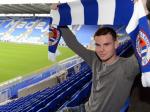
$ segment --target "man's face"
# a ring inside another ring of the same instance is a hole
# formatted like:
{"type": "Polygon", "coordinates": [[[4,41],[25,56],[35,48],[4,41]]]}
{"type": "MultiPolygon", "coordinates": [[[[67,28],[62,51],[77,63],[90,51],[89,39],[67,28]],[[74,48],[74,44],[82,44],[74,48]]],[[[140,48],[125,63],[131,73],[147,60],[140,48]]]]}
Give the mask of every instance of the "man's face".
{"type": "Polygon", "coordinates": [[[113,62],[116,56],[116,49],[118,46],[118,42],[113,40],[113,39],[112,35],[108,34],[105,35],[95,36],[94,40],[95,38],[95,47],[96,45],[95,50],[96,52],[99,57],[102,61],[107,63],[108,61],[108,63],[111,62],[109,63],[113,62]]]}

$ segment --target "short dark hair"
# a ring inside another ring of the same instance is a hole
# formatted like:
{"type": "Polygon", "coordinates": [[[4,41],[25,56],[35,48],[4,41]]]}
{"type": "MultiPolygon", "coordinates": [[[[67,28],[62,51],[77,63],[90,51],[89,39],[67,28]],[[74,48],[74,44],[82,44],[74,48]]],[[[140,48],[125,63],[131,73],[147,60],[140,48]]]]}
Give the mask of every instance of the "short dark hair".
{"type": "Polygon", "coordinates": [[[148,11],[150,14],[150,0],[147,0],[146,5],[148,11]]]}
{"type": "Polygon", "coordinates": [[[108,34],[112,35],[114,41],[118,40],[117,39],[117,35],[114,29],[110,27],[101,27],[95,32],[94,37],[95,39],[95,36],[99,36],[108,34]]]}
{"type": "Polygon", "coordinates": [[[147,16],[150,21],[150,0],[147,0],[146,5],[148,12],[147,16]]]}

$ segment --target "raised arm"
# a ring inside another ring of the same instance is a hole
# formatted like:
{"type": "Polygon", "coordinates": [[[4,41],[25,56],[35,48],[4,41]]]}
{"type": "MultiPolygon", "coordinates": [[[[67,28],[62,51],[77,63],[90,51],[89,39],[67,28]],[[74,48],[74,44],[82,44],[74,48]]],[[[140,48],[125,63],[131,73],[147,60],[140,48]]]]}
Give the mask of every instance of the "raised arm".
{"type": "Polygon", "coordinates": [[[77,54],[81,57],[90,65],[92,64],[92,59],[94,54],[95,56],[95,52],[87,49],[82,45],[79,43],[75,36],[70,29],[66,26],[65,27],[63,26],[64,27],[59,27],[61,31],[62,35],[63,38],[69,48],[70,48],[77,54]]]}

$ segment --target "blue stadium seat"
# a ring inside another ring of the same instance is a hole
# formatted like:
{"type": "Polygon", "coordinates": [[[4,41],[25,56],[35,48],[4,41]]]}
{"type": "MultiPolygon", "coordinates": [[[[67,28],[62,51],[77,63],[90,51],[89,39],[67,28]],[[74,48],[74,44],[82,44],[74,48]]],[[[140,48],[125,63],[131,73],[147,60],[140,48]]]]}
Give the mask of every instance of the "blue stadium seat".
{"type": "Polygon", "coordinates": [[[37,111],[38,112],[46,112],[45,109],[45,107],[42,108],[37,111]]]}
{"type": "Polygon", "coordinates": [[[34,106],[29,110],[26,112],[35,112],[41,108],[44,107],[44,102],[43,101],[39,103],[34,106]]]}
{"type": "Polygon", "coordinates": [[[120,111],[121,112],[127,112],[128,109],[130,104],[130,96],[126,101],[124,105],[120,111]]]}
{"type": "Polygon", "coordinates": [[[54,99],[45,106],[45,109],[50,112],[56,112],[56,111],[59,107],[59,100],[60,99],[56,98],[54,99]]]}
{"type": "Polygon", "coordinates": [[[80,92],[75,95],[70,102],[67,102],[69,103],[65,105],[68,107],[71,107],[81,105],[79,104],[84,104],[88,99],[90,95],[91,88],[92,82],[91,81],[87,83],[80,91],[80,92]]]}
{"type": "Polygon", "coordinates": [[[44,107],[40,109],[36,112],[50,112],[48,108],[49,107],[44,107]]]}

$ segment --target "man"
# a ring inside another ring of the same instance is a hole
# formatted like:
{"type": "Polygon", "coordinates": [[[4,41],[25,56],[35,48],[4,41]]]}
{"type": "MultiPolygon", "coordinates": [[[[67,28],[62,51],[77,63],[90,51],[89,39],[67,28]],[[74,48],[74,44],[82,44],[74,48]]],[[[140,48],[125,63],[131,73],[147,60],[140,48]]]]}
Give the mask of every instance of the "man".
{"type": "Polygon", "coordinates": [[[80,44],[75,37],[75,35],[66,27],[59,27],[62,33],[62,37],[63,37],[67,45],[77,54],[81,57],[91,66],[93,74],[92,79],[92,85],[91,94],[89,100],[85,105],[81,105],[76,107],[63,109],[62,112],[68,112],[66,111],[73,112],[119,112],[122,107],[129,96],[130,92],[134,79],[136,75],[139,71],[139,67],[136,59],[134,55],[129,58],[123,58],[116,55],[116,50],[118,46],[118,42],[117,40],[116,33],[112,28],[108,27],[102,27],[97,30],[94,36],[95,44],[95,51],[92,51],[87,49],[80,44]]]}

